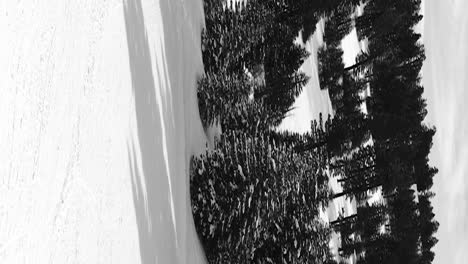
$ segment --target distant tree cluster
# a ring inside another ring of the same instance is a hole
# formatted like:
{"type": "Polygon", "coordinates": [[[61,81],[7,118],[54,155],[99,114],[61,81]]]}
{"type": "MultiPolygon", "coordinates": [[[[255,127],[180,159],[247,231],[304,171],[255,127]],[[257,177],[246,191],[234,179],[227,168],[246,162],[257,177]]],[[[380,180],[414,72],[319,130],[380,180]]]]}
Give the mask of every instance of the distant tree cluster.
{"type": "Polygon", "coordinates": [[[425,58],[424,47],[419,41],[421,36],[412,29],[423,18],[420,14],[420,0],[370,0],[364,2],[364,13],[356,17],[353,7],[347,10],[340,7],[331,12],[325,27],[325,45],[319,52],[319,64],[320,82],[323,89],[328,89],[334,110],[337,118],[353,120],[361,124],[348,150],[332,157],[330,167],[334,174],[342,177],[339,181],[343,186],[343,193],[334,194],[334,198],[345,195],[355,198],[360,202],[357,214],[339,219],[332,224],[342,237],[341,255],[345,257],[356,254],[358,258],[358,263],[431,263],[434,258],[433,246],[438,242],[434,235],[438,228],[438,223],[435,219],[430,199],[434,196],[431,189],[437,169],[428,165],[428,158],[436,128],[426,126],[423,122],[427,112],[419,73],[425,58]],[[341,58],[343,53],[340,42],[344,36],[351,31],[354,26],[360,40],[368,40],[368,49],[357,56],[356,64],[345,68],[341,58]],[[370,205],[366,201],[369,194],[375,192],[380,187],[384,197],[382,202],[370,205]],[[367,109],[366,115],[360,109],[364,101],[367,109]],[[364,90],[370,90],[370,96],[363,98],[364,90]]]}
{"type": "MultiPolygon", "coordinates": [[[[202,36],[202,52],[206,75],[204,79],[214,75],[221,79],[231,79],[235,76],[249,75],[251,83],[244,85],[244,91],[253,97],[255,101],[259,101],[277,114],[276,124],[282,119],[291,108],[295,100],[308,80],[307,76],[299,69],[309,54],[296,40],[303,25],[305,10],[311,10],[302,8],[307,1],[270,0],[228,1],[210,0],[203,0],[206,14],[206,27],[202,36]]],[[[199,88],[199,97],[200,101],[209,96],[202,94],[210,92],[199,88]]],[[[207,126],[213,120],[203,120],[207,126]]],[[[225,118],[220,116],[219,120],[225,118]]]]}

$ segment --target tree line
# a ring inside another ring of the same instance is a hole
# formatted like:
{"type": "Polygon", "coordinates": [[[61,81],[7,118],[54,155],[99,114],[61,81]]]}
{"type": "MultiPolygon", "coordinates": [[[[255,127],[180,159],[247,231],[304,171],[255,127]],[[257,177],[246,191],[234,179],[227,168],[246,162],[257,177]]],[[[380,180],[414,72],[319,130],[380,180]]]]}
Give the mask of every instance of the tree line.
{"type": "Polygon", "coordinates": [[[434,235],[438,227],[431,204],[433,177],[438,171],[427,163],[435,128],[423,124],[426,108],[419,74],[424,58],[424,48],[413,28],[421,19],[419,0],[371,0],[363,3],[355,0],[312,1],[306,0],[259,0],[237,1],[204,0],[206,27],[202,34],[202,50],[205,73],[198,82],[199,110],[204,126],[220,125],[222,132],[213,149],[193,159],[191,173],[192,210],[199,235],[210,263],[334,263],[341,260],[332,257],[328,247],[331,230],[341,234],[340,258],[356,255],[358,263],[431,263],[434,257],[432,248],[437,241],[434,235]],[[309,133],[279,132],[275,129],[290,110],[309,78],[298,69],[309,55],[297,39],[300,31],[304,42],[314,33],[316,22],[323,18],[325,22],[324,45],[318,52],[321,89],[328,89],[335,115],[312,121],[309,133]],[[325,208],[330,200],[341,196],[348,196],[358,201],[358,213],[324,224],[318,217],[321,206],[325,208]],[[359,54],[354,65],[344,67],[341,40],[355,28],[360,40],[368,40],[368,49],[359,54]],[[329,176],[338,177],[344,192],[332,194],[328,186],[329,176]],[[374,204],[367,203],[368,196],[379,189],[383,192],[384,199],[374,204]],[[357,5],[365,6],[362,15],[356,16],[357,5]],[[370,97],[362,96],[365,90],[370,90],[370,97]],[[367,105],[367,113],[362,111],[363,104],[367,105]]]}
{"type": "Polygon", "coordinates": [[[421,0],[400,0],[392,1],[365,1],[362,15],[357,16],[355,10],[337,8],[326,23],[324,39],[326,43],[319,53],[320,78],[321,88],[329,90],[336,117],[355,120],[357,136],[352,148],[335,157],[330,164],[334,174],[339,176],[344,191],[333,196],[337,197],[346,195],[357,199],[359,206],[356,215],[344,217],[332,223],[333,227],[342,234],[342,243],[340,251],[343,256],[357,255],[358,263],[431,263],[434,258],[433,247],[437,242],[435,236],[439,223],[435,220],[431,200],[434,195],[431,189],[437,169],[429,165],[428,158],[436,128],[425,125],[423,121],[427,113],[425,101],[422,97],[423,90],[420,73],[425,56],[420,34],[414,31],[414,26],[423,18],[420,14],[421,0]],[[345,68],[341,58],[343,52],[340,40],[355,27],[359,39],[368,41],[368,49],[359,54],[354,65],[345,68]],[[384,200],[372,205],[366,202],[368,195],[381,188],[384,200]],[[367,108],[367,114],[360,110],[364,101],[367,108]],[[366,97],[362,96],[364,90],[370,90],[370,96],[366,97]]]}

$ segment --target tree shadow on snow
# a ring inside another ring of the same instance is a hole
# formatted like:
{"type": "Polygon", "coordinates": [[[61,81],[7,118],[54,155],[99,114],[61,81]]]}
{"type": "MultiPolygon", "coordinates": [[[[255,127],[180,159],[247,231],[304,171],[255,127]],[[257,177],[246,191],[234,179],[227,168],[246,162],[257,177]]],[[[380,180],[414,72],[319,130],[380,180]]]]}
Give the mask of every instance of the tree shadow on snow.
{"type": "MultiPolygon", "coordinates": [[[[128,153],[135,211],[138,228],[141,263],[184,263],[191,258],[193,242],[187,227],[187,221],[193,221],[189,208],[190,202],[188,194],[189,182],[187,175],[190,156],[186,143],[191,141],[192,123],[184,121],[187,111],[186,106],[195,103],[186,100],[196,99],[196,91],[192,91],[194,96],[187,98],[185,87],[193,87],[193,80],[185,77],[196,72],[192,63],[187,63],[186,58],[194,57],[187,53],[191,48],[199,46],[199,33],[184,26],[194,21],[180,23],[180,20],[188,17],[186,6],[200,1],[189,0],[184,4],[179,0],[161,0],[160,5],[164,32],[157,32],[155,39],[149,38],[143,12],[142,0],[123,0],[126,31],[137,127],[136,134],[128,141],[128,153]],[[181,34],[192,34],[181,39],[181,34]],[[152,62],[152,53],[157,54],[152,62]],[[184,17],[176,16],[184,13],[184,17]]],[[[145,7],[145,13],[153,12],[145,7]]],[[[195,5],[188,8],[201,8],[195,5]]],[[[152,29],[162,25],[155,24],[152,29]]]]}

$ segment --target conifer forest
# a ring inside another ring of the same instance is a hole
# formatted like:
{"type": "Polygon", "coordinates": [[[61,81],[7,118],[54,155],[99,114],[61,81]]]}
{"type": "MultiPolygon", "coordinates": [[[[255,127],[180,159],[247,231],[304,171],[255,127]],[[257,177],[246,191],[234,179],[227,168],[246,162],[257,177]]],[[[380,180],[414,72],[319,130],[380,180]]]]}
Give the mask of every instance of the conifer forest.
{"type": "Polygon", "coordinates": [[[432,264],[438,226],[431,201],[435,194],[431,189],[438,169],[429,165],[429,155],[436,129],[423,121],[427,113],[420,73],[426,55],[420,36],[413,28],[421,21],[421,0],[251,0],[242,1],[204,0],[205,23],[201,45],[205,73],[199,78],[197,91],[200,115],[205,128],[218,127],[221,133],[203,155],[193,158],[191,166],[190,193],[196,228],[209,263],[255,264],[274,263],[349,263],[351,256],[354,263],[432,264]],[[299,69],[309,55],[303,45],[314,34],[318,21],[324,22],[323,44],[317,54],[320,89],[328,90],[333,110],[332,114],[311,122],[309,131],[303,134],[277,130],[279,125],[288,113],[310,77],[299,69]],[[335,198],[346,197],[356,201],[357,212],[326,223],[318,216],[335,198]],[[359,40],[367,40],[367,49],[358,54],[354,65],[345,67],[341,40],[355,28],[359,40]],[[338,255],[331,253],[329,243],[332,232],[339,235],[338,255]],[[333,192],[328,184],[335,177],[342,187],[342,192],[333,192]],[[382,198],[370,204],[369,197],[376,192],[382,192],[382,198]]]}

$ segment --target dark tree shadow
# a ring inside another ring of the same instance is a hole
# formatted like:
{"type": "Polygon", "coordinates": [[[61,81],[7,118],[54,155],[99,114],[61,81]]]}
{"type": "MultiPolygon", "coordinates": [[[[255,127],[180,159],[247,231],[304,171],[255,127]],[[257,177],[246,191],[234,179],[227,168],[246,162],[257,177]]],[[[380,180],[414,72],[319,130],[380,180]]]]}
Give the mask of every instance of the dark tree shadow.
{"type": "MultiPolygon", "coordinates": [[[[141,263],[184,263],[193,258],[191,263],[204,262],[197,250],[201,252],[194,230],[190,206],[188,170],[190,157],[194,147],[190,145],[193,138],[192,131],[202,131],[200,120],[193,121],[187,114],[199,110],[186,107],[194,104],[192,100],[196,100],[196,92],[193,88],[194,79],[185,77],[194,75],[196,71],[193,63],[187,63],[186,58],[193,58],[188,52],[194,48],[200,46],[199,30],[190,29],[187,25],[196,25],[198,21],[186,21],[190,16],[188,11],[199,7],[195,3],[200,1],[160,0],[159,5],[162,16],[162,25],[164,33],[150,32],[157,36],[149,39],[143,11],[142,0],[123,0],[129,59],[137,125],[136,134],[128,141],[128,153],[135,211],[138,228],[141,263]],[[198,122],[201,127],[194,130],[194,122],[198,122]],[[156,61],[152,61],[152,53],[156,53],[156,61]],[[192,93],[189,97],[186,93],[192,93]]],[[[146,14],[153,11],[145,9],[146,14]]]]}
{"type": "Polygon", "coordinates": [[[141,155],[141,167],[139,167],[135,146],[135,142],[131,142],[129,157],[131,166],[133,194],[138,227],[140,250],[142,263],[176,263],[176,257],[171,253],[176,251],[173,243],[164,243],[162,237],[170,238],[175,236],[175,224],[171,218],[170,181],[164,171],[166,166],[162,157],[159,152],[163,147],[162,136],[163,132],[160,119],[161,113],[156,102],[155,81],[153,74],[150,49],[140,1],[128,1],[124,6],[132,83],[136,111],[138,138],[141,155]]]}

